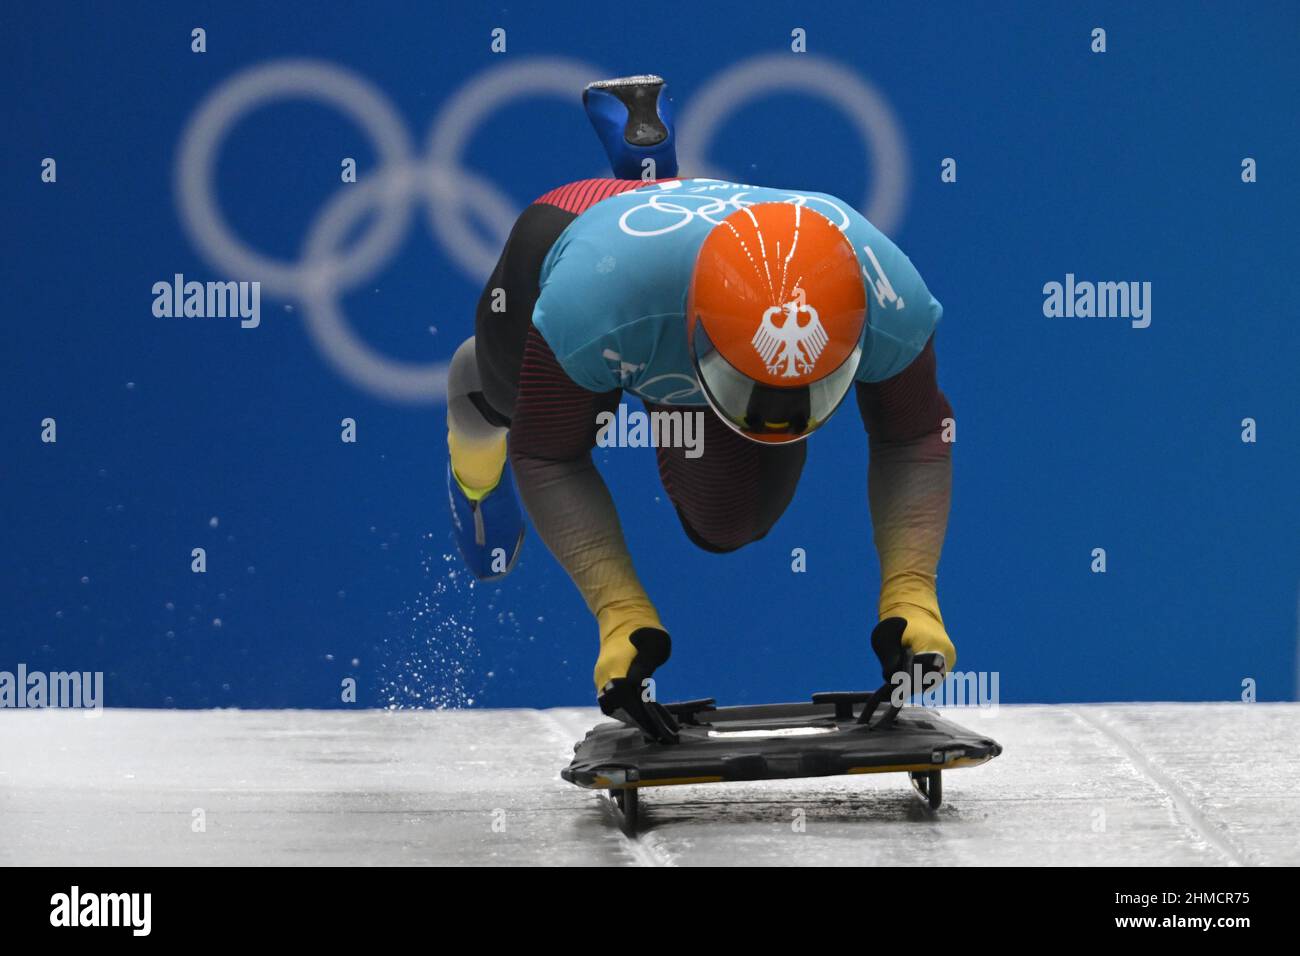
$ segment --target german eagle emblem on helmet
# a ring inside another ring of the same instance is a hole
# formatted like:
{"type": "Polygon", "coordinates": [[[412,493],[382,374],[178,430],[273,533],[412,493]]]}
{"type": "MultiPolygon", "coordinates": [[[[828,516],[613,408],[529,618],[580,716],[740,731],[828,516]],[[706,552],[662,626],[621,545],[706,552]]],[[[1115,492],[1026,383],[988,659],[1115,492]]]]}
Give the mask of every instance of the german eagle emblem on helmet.
{"type": "Polygon", "coordinates": [[[785,378],[793,378],[811,372],[829,339],[815,308],[802,301],[799,297],[780,306],[773,306],[764,311],[759,327],[751,341],[770,373],[785,378]],[[808,320],[800,325],[799,316],[801,312],[807,314],[808,320]],[[777,317],[784,314],[784,319],[778,323],[777,317]]]}

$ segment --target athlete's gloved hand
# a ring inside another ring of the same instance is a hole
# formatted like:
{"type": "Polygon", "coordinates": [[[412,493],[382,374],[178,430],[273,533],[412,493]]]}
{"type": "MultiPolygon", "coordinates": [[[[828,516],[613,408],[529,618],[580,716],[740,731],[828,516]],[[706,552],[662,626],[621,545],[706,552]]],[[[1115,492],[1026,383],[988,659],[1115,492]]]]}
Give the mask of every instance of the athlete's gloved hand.
{"type": "Polygon", "coordinates": [[[669,659],[671,651],[671,642],[668,634],[659,627],[640,627],[628,632],[623,629],[602,637],[602,647],[595,671],[599,705],[604,714],[636,724],[650,740],[665,744],[678,743],[678,724],[669,712],[654,699],[654,682],[650,679],[656,669],[669,659]]]}
{"type": "Polygon", "coordinates": [[[915,656],[927,654],[936,655],[942,658],[945,673],[955,665],[956,651],[940,616],[935,602],[933,610],[913,604],[901,603],[882,609],[880,616],[881,621],[893,618],[899,618],[906,622],[906,627],[901,636],[901,644],[915,656]]]}
{"type": "Polygon", "coordinates": [[[938,614],[915,605],[900,604],[885,609],[871,636],[872,647],[881,663],[883,679],[901,688],[905,698],[927,690],[943,677],[955,663],[956,651],[938,614]]]}

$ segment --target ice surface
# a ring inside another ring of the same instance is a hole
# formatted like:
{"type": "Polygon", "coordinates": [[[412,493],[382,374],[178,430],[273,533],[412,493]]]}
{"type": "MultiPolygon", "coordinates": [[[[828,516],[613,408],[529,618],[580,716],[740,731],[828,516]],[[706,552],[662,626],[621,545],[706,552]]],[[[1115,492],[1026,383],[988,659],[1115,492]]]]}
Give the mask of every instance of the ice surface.
{"type": "Polygon", "coordinates": [[[945,805],[931,816],[900,774],[653,789],[641,793],[648,831],[635,841],[620,834],[598,796],[558,779],[575,743],[599,716],[595,709],[419,711],[107,711],[97,718],[70,711],[0,711],[0,864],[321,864],[864,865],[1045,864],[1185,865],[1300,864],[1300,758],[1296,752],[1299,704],[1004,706],[996,711],[944,710],[944,716],[1002,742],[1004,754],[986,765],[944,774],[945,805]]]}

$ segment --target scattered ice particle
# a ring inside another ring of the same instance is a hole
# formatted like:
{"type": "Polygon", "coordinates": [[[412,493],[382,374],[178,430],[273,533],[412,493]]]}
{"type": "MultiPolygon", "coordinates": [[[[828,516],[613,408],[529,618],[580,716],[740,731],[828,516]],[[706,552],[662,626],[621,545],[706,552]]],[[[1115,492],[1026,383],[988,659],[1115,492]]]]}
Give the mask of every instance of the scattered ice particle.
{"type": "Polygon", "coordinates": [[[88,576],[82,576],[80,579],[80,583],[83,585],[87,585],[90,580],[88,576]]]}
{"type": "Polygon", "coordinates": [[[217,516],[213,516],[208,520],[209,527],[213,528],[217,528],[219,525],[219,519],[217,516]]]}
{"type": "Polygon", "coordinates": [[[174,611],[175,607],[174,602],[169,601],[165,603],[164,608],[168,611],[174,611]]]}
{"type": "Polygon", "coordinates": [[[353,668],[360,667],[360,660],[354,657],[350,663],[353,668]]]}
{"type": "Polygon", "coordinates": [[[325,654],[325,662],[334,662],[334,654],[325,654]]]}
{"type": "Polygon", "coordinates": [[[220,629],[222,626],[222,619],[218,617],[212,620],[212,626],[217,629],[220,629]]]}
{"type": "Polygon", "coordinates": [[[136,384],[132,381],[128,381],[125,386],[128,391],[132,391],[136,389],[136,384]]]}
{"type": "Polygon", "coordinates": [[[255,567],[251,565],[247,567],[246,571],[249,575],[255,574],[255,567]]]}

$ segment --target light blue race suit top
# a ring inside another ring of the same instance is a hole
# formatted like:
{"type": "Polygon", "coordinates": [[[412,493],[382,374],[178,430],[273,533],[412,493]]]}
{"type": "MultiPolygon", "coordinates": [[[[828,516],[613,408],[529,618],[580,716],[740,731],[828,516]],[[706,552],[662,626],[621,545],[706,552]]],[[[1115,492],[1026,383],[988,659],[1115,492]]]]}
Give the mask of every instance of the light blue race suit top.
{"type": "Polygon", "coordinates": [[[745,206],[766,202],[799,203],[822,214],[845,232],[859,258],[868,305],[862,357],[855,379],[864,382],[879,382],[904,370],[923,349],[943,311],[908,258],[849,203],[823,193],[753,186],[706,179],[690,179],[653,184],[604,199],[579,215],[560,235],[542,262],[540,292],[531,320],[575,384],[600,393],[620,387],[656,404],[705,405],[688,350],[685,303],[696,256],[707,234],[717,223],[745,206]]]}

